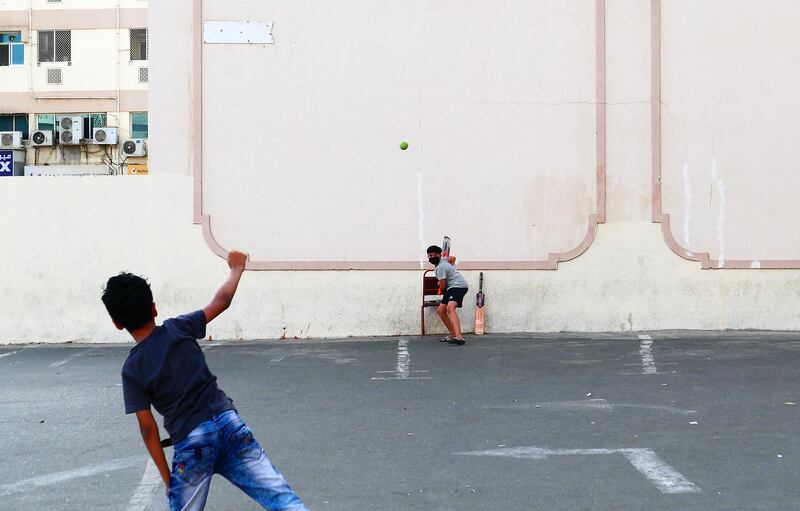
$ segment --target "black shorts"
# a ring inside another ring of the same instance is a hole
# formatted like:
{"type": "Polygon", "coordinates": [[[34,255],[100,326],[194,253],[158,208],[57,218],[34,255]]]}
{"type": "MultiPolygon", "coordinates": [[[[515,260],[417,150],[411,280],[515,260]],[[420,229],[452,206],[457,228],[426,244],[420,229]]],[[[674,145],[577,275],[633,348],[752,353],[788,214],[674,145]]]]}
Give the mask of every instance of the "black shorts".
{"type": "Polygon", "coordinates": [[[456,302],[458,308],[461,308],[463,304],[463,299],[467,292],[468,292],[468,288],[448,288],[445,292],[442,299],[441,303],[445,305],[452,301],[456,302]]]}

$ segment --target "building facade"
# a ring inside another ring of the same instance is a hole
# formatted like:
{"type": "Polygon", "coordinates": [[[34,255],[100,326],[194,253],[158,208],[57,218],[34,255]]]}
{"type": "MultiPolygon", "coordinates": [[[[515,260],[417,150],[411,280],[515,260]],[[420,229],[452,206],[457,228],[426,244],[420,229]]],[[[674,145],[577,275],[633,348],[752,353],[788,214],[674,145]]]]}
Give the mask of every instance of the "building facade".
{"type": "MultiPolygon", "coordinates": [[[[800,38],[794,23],[800,14],[797,0],[703,0],[478,0],[471,2],[410,2],[401,9],[391,0],[314,0],[298,2],[236,0],[173,0],[153,4],[149,12],[151,59],[149,177],[0,179],[0,204],[9,215],[0,219],[0,293],[7,297],[0,320],[0,342],[127,341],[112,325],[98,298],[107,277],[125,269],[149,277],[162,318],[203,307],[225,275],[225,251],[238,248],[251,254],[248,270],[232,308],[208,327],[214,339],[418,335],[425,247],[449,235],[473,296],[483,271],[487,332],[618,331],[748,329],[800,330],[800,237],[793,234],[799,213],[794,130],[800,111],[794,92],[800,73],[791,63],[800,38]]],[[[115,80],[93,94],[115,98],[34,100],[22,76],[17,104],[8,114],[116,113],[115,80]],[[57,111],[53,104],[73,101],[86,106],[57,111]]],[[[57,60],[60,22],[83,27],[89,18],[66,14],[45,24],[57,60]]],[[[116,30],[117,12],[86,4],[95,11],[88,31],[116,30]]],[[[9,66],[31,64],[23,33],[23,44],[6,38],[9,66]]],[[[139,64],[130,61],[130,36],[121,36],[120,68],[134,82],[139,64]]],[[[140,93],[120,86],[120,117],[145,108],[129,106],[140,93]]],[[[119,12],[121,32],[143,26],[124,1],[119,12]]],[[[17,20],[7,32],[23,32],[28,23],[27,2],[17,2],[17,20]]],[[[32,63],[38,97],[52,62],[32,63]]],[[[470,298],[462,308],[463,331],[471,331],[475,302],[470,298]]],[[[434,315],[427,332],[443,331],[434,315]]],[[[77,35],[69,45],[77,59],[77,35]]]]}
{"type": "Polygon", "coordinates": [[[75,174],[121,174],[147,172],[146,144],[148,133],[149,38],[147,24],[147,2],[140,0],[0,0],[0,135],[0,150],[15,151],[14,160],[24,160],[25,172],[16,164],[14,175],[75,174]]]}

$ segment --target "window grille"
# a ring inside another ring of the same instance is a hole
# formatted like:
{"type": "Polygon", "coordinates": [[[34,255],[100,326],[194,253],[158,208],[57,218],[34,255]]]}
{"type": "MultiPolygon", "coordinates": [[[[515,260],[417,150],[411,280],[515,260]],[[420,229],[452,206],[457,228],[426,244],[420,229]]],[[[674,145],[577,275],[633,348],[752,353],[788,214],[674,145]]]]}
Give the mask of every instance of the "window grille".
{"type": "Polygon", "coordinates": [[[144,29],[130,29],[130,61],[144,61],[148,60],[149,50],[149,42],[148,31],[145,27],[144,29]]]}
{"type": "Polygon", "coordinates": [[[149,75],[148,67],[140,67],[138,71],[139,83],[145,84],[148,83],[149,75]]]}
{"type": "Polygon", "coordinates": [[[47,71],[47,83],[53,85],[61,85],[63,77],[62,68],[48,68],[47,71]]]}
{"type": "Polygon", "coordinates": [[[38,45],[38,62],[71,62],[71,30],[53,30],[51,31],[39,31],[37,39],[38,45]]]}
{"type": "Polygon", "coordinates": [[[91,136],[95,128],[107,126],[107,114],[103,113],[93,113],[89,115],[89,128],[88,132],[91,136]]]}

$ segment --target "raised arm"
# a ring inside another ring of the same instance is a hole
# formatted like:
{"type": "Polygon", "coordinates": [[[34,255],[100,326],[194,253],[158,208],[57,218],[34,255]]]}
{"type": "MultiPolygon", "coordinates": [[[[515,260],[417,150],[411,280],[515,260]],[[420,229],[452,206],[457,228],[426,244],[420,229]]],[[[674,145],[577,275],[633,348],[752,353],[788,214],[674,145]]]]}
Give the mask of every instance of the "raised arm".
{"type": "Polygon", "coordinates": [[[210,303],[203,309],[206,319],[206,323],[209,323],[230,306],[237,289],[239,281],[244,271],[248,256],[242,252],[232,251],[228,255],[228,263],[230,270],[229,276],[219,289],[210,303]]]}

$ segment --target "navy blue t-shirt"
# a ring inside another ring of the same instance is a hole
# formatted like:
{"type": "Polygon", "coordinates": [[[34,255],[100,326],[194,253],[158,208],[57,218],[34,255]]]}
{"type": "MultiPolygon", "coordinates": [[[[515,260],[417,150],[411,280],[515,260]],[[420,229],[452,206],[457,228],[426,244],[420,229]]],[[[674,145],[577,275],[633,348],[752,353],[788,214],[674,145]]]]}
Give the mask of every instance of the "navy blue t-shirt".
{"type": "Polygon", "coordinates": [[[166,320],[131,350],[122,368],[122,383],[126,414],[149,409],[151,405],[164,417],[164,426],[175,444],[186,437],[196,426],[222,411],[233,408],[232,400],[217,386],[216,379],[207,366],[204,355],[196,340],[206,336],[206,320],[204,311],[199,311],[166,320]]]}

